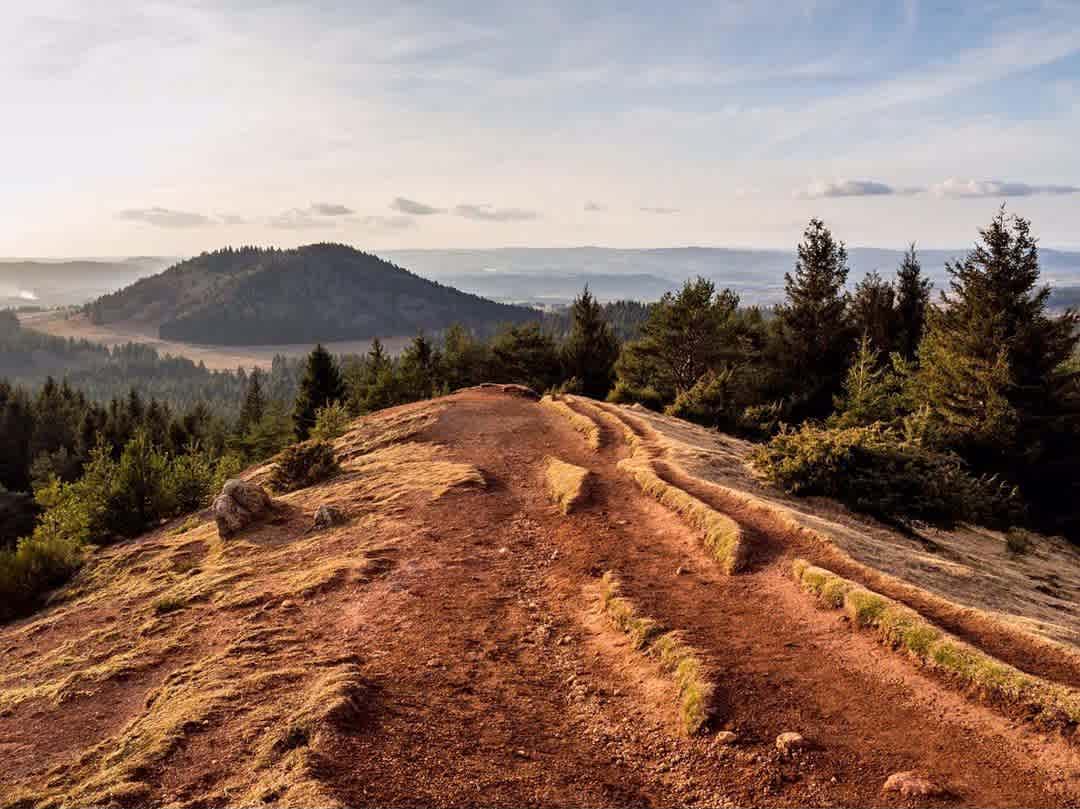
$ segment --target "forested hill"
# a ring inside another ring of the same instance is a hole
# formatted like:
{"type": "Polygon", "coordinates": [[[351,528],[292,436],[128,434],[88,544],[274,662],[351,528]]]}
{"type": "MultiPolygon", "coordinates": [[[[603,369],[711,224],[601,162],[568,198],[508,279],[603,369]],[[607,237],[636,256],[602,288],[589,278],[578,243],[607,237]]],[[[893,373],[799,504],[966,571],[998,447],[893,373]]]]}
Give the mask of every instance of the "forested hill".
{"type": "Polygon", "coordinates": [[[134,322],[157,327],[161,338],[222,345],[257,345],[357,339],[438,331],[458,322],[482,334],[504,323],[516,323],[538,318],[535,310],[496,303],[419,277],[374,255],[340,244],[316,244],[294,249],[228,248],[184,261],[159,274],[137,282],[88,305],[89,316],[96,323],[134,322]]]}

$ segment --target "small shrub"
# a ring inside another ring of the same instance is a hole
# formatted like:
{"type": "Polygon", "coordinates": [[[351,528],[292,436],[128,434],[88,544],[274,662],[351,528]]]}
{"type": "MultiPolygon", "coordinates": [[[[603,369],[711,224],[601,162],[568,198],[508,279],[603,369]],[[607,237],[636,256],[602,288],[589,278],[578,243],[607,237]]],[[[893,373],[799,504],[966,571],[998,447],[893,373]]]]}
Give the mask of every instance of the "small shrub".
{"type": "Polygon", "coordinates": [[[1005,539],[1006,547],[1009,553],[1015,555],[1024,555],[1030,550],[1033,543],[1034,534],[1021,528],[1013,527],[1006,532],[1005,539]]]}
{"type": "Polygon", "coordinates": [[[186,514],[200,509],[206,506],[213,492],[213,486],[215,479],[215,466],[207,456],[200,452],[192,452],[172,458],[166,473],[165,486],[168,491],[168,496],[177,514],[186,514]]]}
{"type": "Polygon", "coordinates": [[[608,402],[619,404],[629,404],[638,403],[651,410],[659,412],[664,408],[664,397],[660,392],[651,387],[635,387],[620,379],[606,397],[608,402]]]}
{"type": "Polygon", "coordinates": [[[7,620],[29,611],[42,602],[48,592],[64,583],[76,572],[83,562],[84,552],[81,543],[36,532],[34,536],[20,540],[15,549],[0,550],[0,620],[7,620]]]}
{"type": "Polygon", "coordinates": [[[863,427],[828,428],[806,423],[797,431],[784,430],[757,451],[754,458],[757,468],[768,480],[792,494],[833,497],[858,510],[887,519],[919,520],[948,526],[963,520],[994,526],[1012,521],[1023,513],[1017,490],[996,480],[973,476],[957,456],[925,449],[879,424],[863,427]]]}
{"type": "Polygon", "coordinates": [[[351,421],[351,417],[345,405],[336,401],[318,409],[316,415],[315,424],[311,431],[311,438],[320,441],[330,441],[344,434],[347,430],[351,421]]]}
{"type": "Polygon", "coordinates": [[[287,447],[279,456],[269,479],[270,487],[279,492],[289,492],[308,487],[327,479],[337,474],[340,470],[332,446],[327,442],[318,440],[305,442],[287,447]]]}
{"type": "Polygon", "coordinates": [[[163,615],[183,609],[187,603],[181,598],[172,596],[167,596],[157,599],[153,604],[153,608],[156,615],[163,615]]]}

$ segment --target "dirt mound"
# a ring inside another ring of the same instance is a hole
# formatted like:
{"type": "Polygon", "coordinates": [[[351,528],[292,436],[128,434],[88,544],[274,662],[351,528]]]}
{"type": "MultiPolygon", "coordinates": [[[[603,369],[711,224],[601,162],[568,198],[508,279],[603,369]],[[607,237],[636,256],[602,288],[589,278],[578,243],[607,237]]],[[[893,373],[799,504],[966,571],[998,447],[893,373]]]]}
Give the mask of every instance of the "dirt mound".
{"type": "MultiPolygon", "coordinates": [[[[557,805],[910,805],[909,790],[881,790],[893,773],[912,773],[949,789],[935,804],[1052,806],[1080,802],[1078,746],[969,698],[935,675],[849,628],[839,612],[821,609],[801,591],[782,555],[752,552],[747,570],[728,576],[700,541],[700,530],[644,492],[619,465],[631,452],[611,414],[597,415],[595,443],[555,408],[538,407],[520,390],[485,387],[368,416],[335,443],[341,475],[282,497],[282,517],[221,541],[208,515],[101,551],[47,611],[0,629],[0,806],[69,805],[376,806],[557,805]],[[603,573],[618,570],[618,596],[662,630],[642,643],[597,603],[603,573]],[[551,457],[588,472],[590,496],[567,515],[549,496],[547,474],[551,457]],[[678,666],[688,659],[710,676],[709,723],[693,736],[686,733],[687,673],[678,666]],[[348,520],[311,531],[316,510],[335,507],[348,520]],[[794,731],[812,743],[781,753],[775,740],[794,731]]],[[[744,535],[753,548],[780,541],[750,528],[744,535]]]]}

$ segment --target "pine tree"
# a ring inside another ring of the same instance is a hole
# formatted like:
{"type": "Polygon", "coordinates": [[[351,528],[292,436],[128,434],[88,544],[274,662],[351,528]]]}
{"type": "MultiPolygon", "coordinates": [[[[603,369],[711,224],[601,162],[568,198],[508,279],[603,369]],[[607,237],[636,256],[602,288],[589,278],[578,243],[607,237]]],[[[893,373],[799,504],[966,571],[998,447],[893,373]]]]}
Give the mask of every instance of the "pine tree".
{"type": "Polygon", "coordinates": [[[778,361],[786,368],[786,387],[802,400],[806,416],[823,416],[828,412],[834,394],[839,390],[853,346],[853,334],[848,315],[849,297],[843,289],[848,276],[847,253],[843,243],[836,240],[820,219],[811,219],[799,246],[795,274],[785,274],[786,301],[778,309],[777,327],[780,346],[778,361]]]}
{"type": "Polygon", "coordinates": [[[320,342],[308,357],[294,406],[293,417],[295,431],[299,440],[306,440],[315,424],[317,411],[328,404],[342,400],[345,395],[345,386],[336,362],[320,342]]]}
{"type": "Polygon", "coordinates": [[[1065,364],[1076,349],[1078,317],[1072,311],[1059,318],[1050,318],[1046,311],[1049,287],[1036,288],[1039,272],[1037,244],[1026,219],[1006,215],[1003,206],[987,228],[980,230],[980,241],[963,261],[945,265],[950,277],[950,293],[942,293],[942,307],[929,310],[927,332],[919,348],[921,368],[918,386],[944,442],[963,453],[981,469],[1006,469],[1016,465],[1029,466],[1038,463],[1054,433],[1073,432],[1076,425],[1072,412],[1076,389],[1076,376],[1065,364]]]}
{"type": "Polygon", "coordinates": [[[895,292],[892,284],[885,280],[875,271],[867,274],[856,286],[851,302],[851,319],[856,332],[867,339],[871,348],[882,358],[886,359],[894,347],[898,330],[897,313],[895,307],[895,292]]]}
{"type": "Polygon", "coordinates": [[[926,316],[932,284],[929,279],[922,276],[921,266],[916,253],[915,244],[912,243],[897,271],[896,292],[896,307],[898,332],[896,336],[896,349],[907,360],[914,360],[925,329],[926,316]]]}
{"type": "Polygon", "coordinates": [[[595,398],[604,398],[611,388],[614,365],[619,353],[619,346],[611,327],[605,318],[603,308],[591,294],[587,285],[571,307],[572,324],[570,333],[561,350],[561,358],[564,378],[576,378],[584,395],[595,398]]]}
{"type": "Polygon", "coordinates": [[[266,400],[262,388],[262,372],[256,367],[250,376],[241,410],[238,419],[238,432],[243,434],[253,425],[258,423],[262,418],[266,409],[266,400]]]}

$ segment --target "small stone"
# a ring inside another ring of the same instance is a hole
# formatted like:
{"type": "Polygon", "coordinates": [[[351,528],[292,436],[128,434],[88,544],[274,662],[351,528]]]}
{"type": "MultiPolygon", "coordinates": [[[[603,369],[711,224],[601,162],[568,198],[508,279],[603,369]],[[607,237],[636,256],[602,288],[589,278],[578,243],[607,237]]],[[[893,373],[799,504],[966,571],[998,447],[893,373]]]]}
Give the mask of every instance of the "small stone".
{"type": "Polygon", "coordinates": [[[784,756],[788,756],[798,751],[805,750],[808,746],[808,742],[801,734],[794,732],[784,732],[777,736],[775,744],[777,750],[784,756]]]}
{"type": "Polygon", "coordinates": [[[686,571],[685,567],[682,565],[680,565],[676,568],[675,575],[679,576],[683,575],[686,571]]]}
{"type": "Polygon", "coordinates": [[[504,546],[499,549],[499,554],[503,555],[509,552],[509,549],[504,546]]]}
{"type": "Polygon", "coordinates": [[[337,525],[343,524],[347,519],[345,514],[340,508],[330,505],[322,505],[317,510],[314,517],[313,526],[313,530],[324,530],[337,525]]]}
{"type": "Polygon", "coordinates": [[[293,601],[289,600],[283,600],[279,608],[286,611],[293,610],[297,609],[297,605],[293,601]]]}
{"type": "Polygon", "coordinates": [[[928,778],[913,771],[903,771],[890,775],[883,786],[883,792],[898,792],[901,796],[909,798],[940,797],[947,795],[948,791],[943,787],[928,778]]]}
{"type": "Polygon", "coordinates": [[[715,736],[715,740],[718,745],[725,746],[735,744],[738,739],[738,735],[731,731],[720,731],[715,736]]]}

